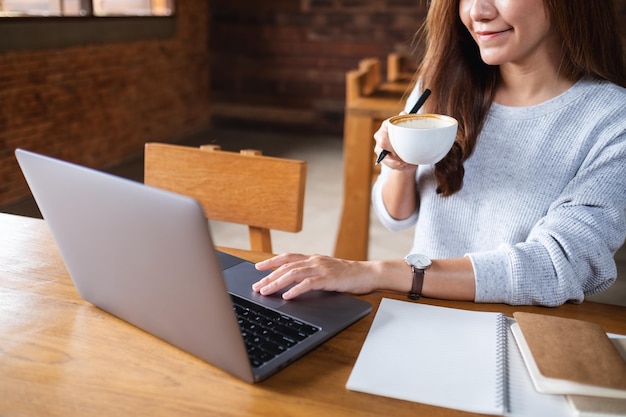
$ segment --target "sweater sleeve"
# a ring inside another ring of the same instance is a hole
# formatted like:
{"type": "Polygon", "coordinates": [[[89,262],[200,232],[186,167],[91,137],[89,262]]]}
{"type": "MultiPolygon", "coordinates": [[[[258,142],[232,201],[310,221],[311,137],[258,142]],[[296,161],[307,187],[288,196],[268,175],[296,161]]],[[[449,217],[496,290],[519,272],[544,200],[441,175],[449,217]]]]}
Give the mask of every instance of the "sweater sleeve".
{"type": "Polygon", "coordinates": [[[409,218],[401,220],[396,219],[391,216],[387,210],[383,201],[382,194],[382,188],[391,169],[382,164],[381,168],[381,172],[374,184],[372,190],[372,202],[374,211],[381,224],[387,229],[391,231],[400,231],[408,228],[414,225],[417,220],[417,211],[412,214],[409,218]]]}
{"type": "Polygon", "coordinates": [[[517,244],[504,244],[492,251],[468,254],[472,261],[476,279],[476,302],[502,302],[515,305],[530,304],[556,306],[569,301],[579,303],[583,301],[585,295],[591,295],[605,290],[616,280],[617,272],[613,256],[623,243],[626,235],[626,192],[625,188],[626,168],[626,132],[613,132],[610,143],[597,143],[587,156],[576,175],[549,209],[545,216],[538,221],[525,241],[517,244]]]}

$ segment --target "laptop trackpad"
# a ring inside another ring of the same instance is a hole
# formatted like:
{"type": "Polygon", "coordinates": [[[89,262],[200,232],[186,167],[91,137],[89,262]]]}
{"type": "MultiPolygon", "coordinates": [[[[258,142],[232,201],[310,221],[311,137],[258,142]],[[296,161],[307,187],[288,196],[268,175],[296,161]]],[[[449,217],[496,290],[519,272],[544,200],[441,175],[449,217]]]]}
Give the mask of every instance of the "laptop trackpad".
{"type": "Polygon", "coordinates": [[[258,271],[251,262],[246,261],[227,269],[223,272],[228,291],[247,299],[255,301],[262,305],[272,308],[278,308],[284,305],[287,301],[283,300],[281,296],[286,290],[281,291],[270,296],[263,296],[257,293],[252,290],[252,284],[258,281],[270,273],[272,271],[258,271]]]}

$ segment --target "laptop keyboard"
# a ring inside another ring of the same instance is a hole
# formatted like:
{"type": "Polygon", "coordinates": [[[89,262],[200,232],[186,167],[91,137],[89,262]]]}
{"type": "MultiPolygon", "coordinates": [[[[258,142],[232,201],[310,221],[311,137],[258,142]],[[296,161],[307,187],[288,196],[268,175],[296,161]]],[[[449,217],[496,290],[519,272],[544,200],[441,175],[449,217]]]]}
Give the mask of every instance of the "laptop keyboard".
{"type": "Polygon", "coordinates": [[[234,309],[248,351],[248,355],[252,366],[256,368],[297,345],[320,330],[320,329],[241,298],[231,294],[234,309]]]}

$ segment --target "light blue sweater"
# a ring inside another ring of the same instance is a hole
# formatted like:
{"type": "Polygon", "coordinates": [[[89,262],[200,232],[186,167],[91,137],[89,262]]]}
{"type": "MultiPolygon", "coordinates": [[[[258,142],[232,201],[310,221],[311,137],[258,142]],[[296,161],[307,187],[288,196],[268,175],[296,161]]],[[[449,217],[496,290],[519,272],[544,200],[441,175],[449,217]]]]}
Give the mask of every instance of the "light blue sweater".
{"type": "MultiPolygon", "coordinates": [[[[432,166],[419,166],[416,175],[419,208],[414,215],[403,221],[392,219],[382,203],[381,189],[390,169],[384,166],[373,188],[372,200],[377,217],[389,230],[399,230],[415,225],[415,236],[411,253],[422,253],[434,259],[469,256],[476,276],[476,302],[501,302],[515,305],[532,304],[555,306],[568,301],[579,303],[588,295],[603,291],[613,283],[617,274],[613,256],[626,238],[626,89],[607,82],[583,79],[563,94],[542,104],[529,107],[507,107],[493,103],[473,153],[466,162],[463,189],[449,197],[437,196],[432,166]]],[[[411,107],[419,92],[414,91],[407,101],[407,108],[411,107]]]]}

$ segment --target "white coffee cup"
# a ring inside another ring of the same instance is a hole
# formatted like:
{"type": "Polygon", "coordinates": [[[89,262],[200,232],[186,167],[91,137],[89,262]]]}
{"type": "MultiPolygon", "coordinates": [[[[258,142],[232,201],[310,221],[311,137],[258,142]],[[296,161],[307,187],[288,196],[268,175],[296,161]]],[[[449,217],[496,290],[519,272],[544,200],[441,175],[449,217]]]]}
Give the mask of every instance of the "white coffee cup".
{"type": "Polygon", "coordinates": [[[407,114],[394,116],[389,119],[388,132],[392,147],[397,155],[406,163],[417,165],[424,165],[435,164],[445,157],[453,145],[456,136],[458,125],[457,120],[449,116],[434,114],[407,114]]]}

